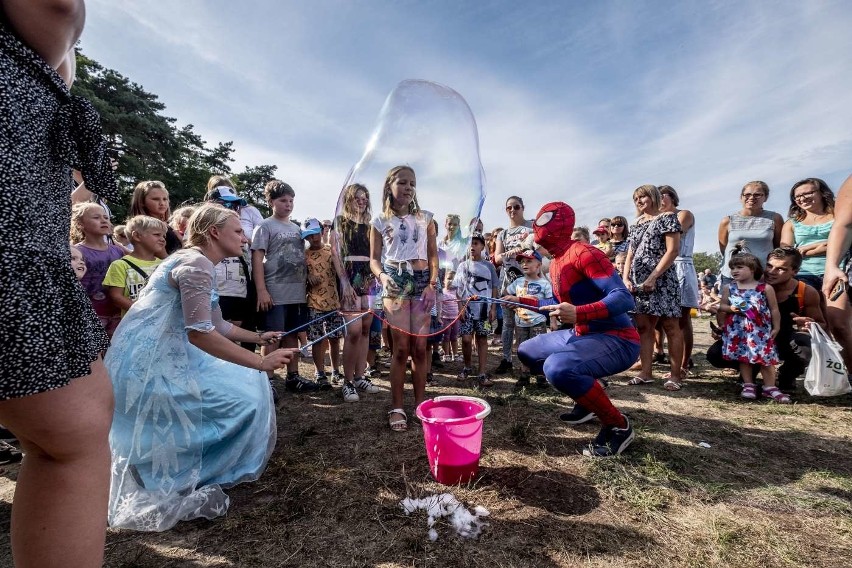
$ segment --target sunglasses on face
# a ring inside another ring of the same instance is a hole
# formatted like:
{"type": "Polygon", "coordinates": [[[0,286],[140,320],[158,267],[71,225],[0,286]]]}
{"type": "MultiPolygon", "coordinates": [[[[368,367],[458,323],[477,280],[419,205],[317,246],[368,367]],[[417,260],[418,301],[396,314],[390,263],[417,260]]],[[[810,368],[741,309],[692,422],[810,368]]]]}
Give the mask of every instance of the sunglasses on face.
{"type": "Polygon", "coordinates": [[[507,205],[506,207],[506,211],[510,211],[523,209],[522,208],[522,206],[516,204],[514,205],[507,205]]]}
{"type": "Polygon", "coordinates": [[[765,195],[761,193],[743,193],[741,197],[745,200],[756,199],[760,199],[765,197],[765,195]]]}
{"type": "Polygon", "coordinates": [[[625,224],[616,222],[611,224],[611,228],[619,227],[623,227],[624,225],[625,224]]]}

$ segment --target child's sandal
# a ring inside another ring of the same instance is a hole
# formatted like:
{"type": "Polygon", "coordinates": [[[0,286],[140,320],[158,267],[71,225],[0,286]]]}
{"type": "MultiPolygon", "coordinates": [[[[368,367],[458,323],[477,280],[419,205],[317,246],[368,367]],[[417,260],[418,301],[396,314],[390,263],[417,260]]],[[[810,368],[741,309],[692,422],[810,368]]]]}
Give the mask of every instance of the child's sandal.
{"type": "Polygon", "coordinates": [[[388,411],[389,423],[390,428],[394,431],[399,432],[406,431],[408,427],[407,421],[408,419],[407,415],[402,408],[396,408],[388,411]],[[395,420],[391,419],[394,414],[398,414],[402,417],[395,420]]]}
{"type": "Polygon", "coordinates": [[[763,394],[767,396],[777,403],[782,404],[791,404],[792,402],[790,397],[775,386],[770,387],[765,387],[763,390],[763,394]]]}
{"type": "Polygon", "coordinates": [[[743,386],[741,394],[740,393],[741,398],[748,400],[754,400],[757,398],[756,385],[752,383],[745,383],[743,386]]]}

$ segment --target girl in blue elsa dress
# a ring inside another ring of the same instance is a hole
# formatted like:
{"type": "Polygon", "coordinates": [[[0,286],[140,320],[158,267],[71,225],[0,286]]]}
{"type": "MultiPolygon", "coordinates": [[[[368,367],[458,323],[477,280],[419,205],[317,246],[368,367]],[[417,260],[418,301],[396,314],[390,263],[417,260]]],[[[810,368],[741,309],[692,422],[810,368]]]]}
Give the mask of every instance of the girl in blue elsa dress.
{"type": "Polygon", "coordinates": [[[201,517],[211,519],[225,513],[230,499],[222,490],[241,482],[257,480],[265,468],[276,441],[275,411],[266,372],[284,367],[293,355],[291,350],[278,350],[263,356],[239,347],[234,341],[265,343],[280,339],[275,331],[257,335],[222,320],[214,283],[214,266],[224,258],[238,256],[245,240],[238,215],[216,204],[202,205],[189,219],[187,245],[164,260],[118,327],[104,361],[113,383],[116,405],[110,437],[112,473],[109,507],[110,526],[150,531],[165,531],[180,521],[201,517]]]}

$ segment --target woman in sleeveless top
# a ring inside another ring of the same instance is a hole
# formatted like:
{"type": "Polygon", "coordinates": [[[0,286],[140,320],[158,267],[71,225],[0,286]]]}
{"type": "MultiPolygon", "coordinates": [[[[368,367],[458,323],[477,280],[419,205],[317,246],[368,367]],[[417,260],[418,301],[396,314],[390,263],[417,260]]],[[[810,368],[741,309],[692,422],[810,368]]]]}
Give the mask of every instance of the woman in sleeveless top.
{"type": "MultiPolygon", "coordinates": [[[[841,320],[845,317],[848,326],[839,333],[834,333],[836,339],[846,345],[852,344],[852,334],[841,337],[843,333],[849,333],[848,325],[852,318],[852,306],[850,306],[850,290],[849,285],[852,278],[852,222],[852,175],[843,184],[838,193],[834,211],[835,221],[829,235],[826,253],[826,266],[822,291],[831,303],[828,307],[829,317],[841,320]]],[[[852,372],[852,349],[844,348],[841,352],[848,372],[852,372]]]]}
{"type": "MultiPolygon", "coordinates": [[[[341,296],[344,319],[349,323],[371,308],[369,297],[377,282],[370,268],[370,225],[371,215],[369,191],[364,185],[355,183],[346,186],[342,200],[342,213],[335,218],[334,229],[330,236],[333,251],[341,257],[346,279],[341,281],[341,296]]],[[[344,380],[342,394],[345,402],[358,402],[360,398],[358,391],[372,392],[376,389],[365,375],[369,345],[369,334],[374,316],[369,314],[348,325],[342,353],[343,358],[344,380]]]]}
{"type": "Polygon", "coordinates": [[[682,369],[688,370],[694,366],[691,359],[691,355],[694,343],[691,310],[699,306],[698,277],[693,262],[693,254],[695,231],[695,217],[689,210],[678,209],[679,197],[675,189],[668,185],[664,185],[659,187],[662,198],[661,212],[675,212],[681,225],[681,234],[679,255],[675,258],[674,265],[680,290],[681,313],[679,324],[683,336],[684,348],[682,369]]]}
{"type": "Polygon", "coordinates": [[[731,283],[731,271],[729,264],[734,246],[744,240],[747,250],[763,262],[770,251],[780,245],[783,218],[777,213],[762,208],[769,196],[769,186],[761,181],[750,181],[742,188],[740,198],[743,205],[741,210],[722,219],[718,231],[718,239],[723,259],[721,271],[723,284],[731,283]]]}

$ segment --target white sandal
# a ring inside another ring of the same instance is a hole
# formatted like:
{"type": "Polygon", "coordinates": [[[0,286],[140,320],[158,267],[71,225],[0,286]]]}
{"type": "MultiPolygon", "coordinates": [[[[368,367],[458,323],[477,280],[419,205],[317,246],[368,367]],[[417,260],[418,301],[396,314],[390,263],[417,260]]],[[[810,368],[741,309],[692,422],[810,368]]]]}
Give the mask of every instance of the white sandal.
{"type": "Polygon", "coordinates": [[[401,408],[396,408],[389,411],[388,414],[389,417],[394,414],[398,414],[402,416],[402,419],[392,420],[389,419],[389,425],[391,429],[396,432],[406,431],[408,427],[407,422],[408,418],[406,412],[401,408]]]}

